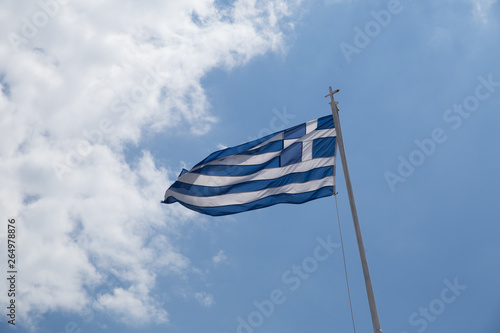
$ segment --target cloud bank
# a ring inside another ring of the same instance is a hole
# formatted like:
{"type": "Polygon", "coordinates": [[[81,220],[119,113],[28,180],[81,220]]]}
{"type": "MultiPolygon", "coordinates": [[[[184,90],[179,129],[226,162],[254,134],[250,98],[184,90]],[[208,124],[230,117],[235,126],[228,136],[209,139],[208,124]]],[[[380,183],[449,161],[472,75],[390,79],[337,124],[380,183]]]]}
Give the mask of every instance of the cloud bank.
{"type": "MultiPolygon", "coordinates": [[[[132,164],[126,162],[124,152],[126,145],[139,143],[144,134],[152,131],[189,130],[195,135],[206,133],[217,119],[212,113],[200,81],[210,70],[220,67],[228,69],[243,65],[258,55],[282,50],[285,34],[291,29],[298,2],[275,0],[260,1],[242,0],[227,4],[217,1],[200,0],[135,2],[131,1],[94,1],[42,0],[38,2],[5,2],[0,10],[2,41],[0,45],[0,127],[2,135],[0,142],[0,210],[2,218],[17,217],[20,266],[19,315],[23,322],[33,324],[47,312],[62,311],[76,313],[102,311],[131,325],[168,322],[169,315],[153,292],[158,275],[183,274],[192,269],[190,261],[168,236],[181,224],[193,219],[194,215],[178,207],[160,205],[159,200],[172,177],[168,170],[156,166],[153,156],[146,151],[132,164]]],[[[200,293],[191,296],[208,307],[214,302],[211,296],[200,293]]]]}

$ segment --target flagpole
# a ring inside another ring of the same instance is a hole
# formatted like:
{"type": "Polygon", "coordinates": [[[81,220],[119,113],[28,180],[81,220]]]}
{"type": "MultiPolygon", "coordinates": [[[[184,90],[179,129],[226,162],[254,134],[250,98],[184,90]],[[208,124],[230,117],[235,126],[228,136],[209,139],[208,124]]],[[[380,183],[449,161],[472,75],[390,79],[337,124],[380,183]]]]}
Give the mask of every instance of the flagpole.
{"type": "Polygon", "coordinates": [[[339,103],[334,100],[334,94],[340,91],[337,88],[334,92],[330,86],[329,88],[330,93],[324,97],[331,97],[331,102],[329,103],[331,106],[335,129],[336,129],[336,140],[339,148],[348,195],[358,246],[365,282],[368,298],[374,332],[375,333],[382,333],[376,305],[368,266],[360,227],[358,217],[351,181],[347,164],[340,123],[337,104],[339,103]]]}

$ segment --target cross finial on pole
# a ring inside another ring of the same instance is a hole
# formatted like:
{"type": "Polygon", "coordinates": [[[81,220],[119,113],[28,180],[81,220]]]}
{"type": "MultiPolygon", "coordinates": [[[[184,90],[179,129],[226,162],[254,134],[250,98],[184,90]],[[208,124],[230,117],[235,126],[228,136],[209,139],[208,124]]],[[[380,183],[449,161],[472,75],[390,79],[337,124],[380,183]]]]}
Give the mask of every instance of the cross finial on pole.
{"type": "Polygon", "coordinates": [[[334,92],[331,86],[329,87],[330,93],[325,96],[325,98],[330,96],[331,98],[331,102],[329,104],[335,103],[336,106],[338,103],[338,102],[334,100],[334,96],[332,96],[340,91],[341,90],[337,89],[334,92]]]}

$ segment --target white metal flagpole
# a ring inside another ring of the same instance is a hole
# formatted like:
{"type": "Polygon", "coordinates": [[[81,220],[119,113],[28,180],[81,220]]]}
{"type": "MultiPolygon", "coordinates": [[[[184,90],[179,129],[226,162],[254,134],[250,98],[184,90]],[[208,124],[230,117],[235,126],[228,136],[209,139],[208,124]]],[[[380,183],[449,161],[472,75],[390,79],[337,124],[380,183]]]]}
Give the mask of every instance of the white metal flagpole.
{"type": "Polygon", "coordinates": [[[369,303],[373,327],[375,333],[382,333],[372,286],[363,241],[357,213],[353,191],[348,168],[346,158],[341,129],[339,117],[337,103],[334,99],[334,94],[340,91],[338,89],[334,91],[329,87],[330,93],[324,97],[331,97],[331,102],[329,103],[331,106],[335,129],[336,129],[336,140],[339,148],[348,195],[358,246],[365,282],[369,303]]]}

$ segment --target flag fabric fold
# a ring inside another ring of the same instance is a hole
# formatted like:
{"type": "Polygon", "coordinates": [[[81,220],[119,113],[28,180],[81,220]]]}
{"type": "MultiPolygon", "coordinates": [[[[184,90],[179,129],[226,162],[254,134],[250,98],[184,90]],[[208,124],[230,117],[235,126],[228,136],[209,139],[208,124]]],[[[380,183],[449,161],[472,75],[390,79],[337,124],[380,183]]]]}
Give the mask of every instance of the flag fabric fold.
{"type": "Polygon", "coordinates": [[[234,147],[224,149],[211,154],[188,171],[183,169],[176,182],[166,191],[163,203],[169,204],[177,202],[188,208],[207,215],[218,216],[233,214],[266,207],[281,203],[291,203],[298,204],[333,194],[335,185],[335,160],[336,134],[332,116],[330,115],[301,124],[234,147]]]}

